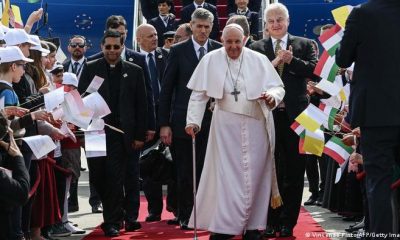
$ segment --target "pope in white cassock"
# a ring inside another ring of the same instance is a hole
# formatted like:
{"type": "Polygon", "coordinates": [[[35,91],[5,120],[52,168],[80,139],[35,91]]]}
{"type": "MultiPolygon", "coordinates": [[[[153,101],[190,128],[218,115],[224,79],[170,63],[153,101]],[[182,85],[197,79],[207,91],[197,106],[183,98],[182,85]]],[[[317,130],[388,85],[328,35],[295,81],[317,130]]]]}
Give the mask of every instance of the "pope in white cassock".
{"type": "MultiPolygon", "coordinates": [[[[274,149],[275,135],[272,111],[282,100],[285,93],[283,84],[279,76],[267,57],[247,48],[243,48],[244,37],[242,28],[236,24],[230,24],[225,27],[222,36],[223,48],[209,53],[203,57],[193,74],[187,86],[192,92],[188,107],[186,132],[194,137],[195,132],[201,131],[201,123],[207,103],[210,98],[215,98],[216,102],[213,114],[204,166],[196,198],[197,204],[197,227],[212,232],[210,239],[229,239],[237,235],[243,234],[243,239],[262,239],[259,230],[265,229],[271,192],[273,197],[279,197],[276,181],[274,159],[274,149]]],[[[193,227],[193,213],[188,226],[193,227]]]]}

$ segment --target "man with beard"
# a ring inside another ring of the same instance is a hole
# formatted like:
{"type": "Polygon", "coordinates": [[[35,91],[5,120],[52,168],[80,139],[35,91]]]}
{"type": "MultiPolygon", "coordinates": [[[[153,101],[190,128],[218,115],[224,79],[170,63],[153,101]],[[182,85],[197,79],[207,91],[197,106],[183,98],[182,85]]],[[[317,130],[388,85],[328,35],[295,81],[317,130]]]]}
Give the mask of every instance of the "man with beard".
{"type": "Polygon", "coordinates": [[[70,38],[68,46],[68,51],[71,55],[71,58],[63,62],[64,71],[67,72],[75,73],[79,80],[79,78],[86,62],[86,57],[84,56],[87,50],[86,40],[84,36],[79,35],[75,35],[70,38]]]}

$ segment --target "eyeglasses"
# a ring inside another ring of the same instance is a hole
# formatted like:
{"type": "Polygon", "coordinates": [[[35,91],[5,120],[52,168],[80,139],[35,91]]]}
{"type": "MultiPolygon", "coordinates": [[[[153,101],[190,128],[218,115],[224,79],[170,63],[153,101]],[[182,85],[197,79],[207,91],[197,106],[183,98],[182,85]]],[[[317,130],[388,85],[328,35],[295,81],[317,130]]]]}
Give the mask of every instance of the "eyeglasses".
{"type": "Polygon", "coordinates": [[[26,64],[24,63],[14,63],[18,66],[22,66],[22,67],[25,71],[26,67],[26,64]]]}
{"type": "Polygon", "coordinates": [[[85,46],[85,44],[71,43],[68,45],[73,48],[79,47],[80,48],[84,48],[85,46]]]}
{"type": "Polygon", "coordinates": [[[107,50],[111,50],[113,48],[115,50],[119,50],[121,47],[121,45],[106,45],[103,47],[107,50]]]}

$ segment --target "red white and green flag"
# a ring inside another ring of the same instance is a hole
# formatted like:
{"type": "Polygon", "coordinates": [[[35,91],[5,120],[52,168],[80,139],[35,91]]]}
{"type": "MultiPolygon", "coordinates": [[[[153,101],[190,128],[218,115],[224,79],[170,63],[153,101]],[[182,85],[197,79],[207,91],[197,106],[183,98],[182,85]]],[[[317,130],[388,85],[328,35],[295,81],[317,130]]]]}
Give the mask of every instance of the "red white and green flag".
{"type": "Polygon", "coordinates": [[[296,134],[300,136],[303,131],[304,133],[305,128],[296,121],[294,121],[290,127],[296,134]]]}
{"type": "Polygon", "coordinates": [[[343,35],[343,30],[337,23],[335,26],[328,30],[323,33],[319,38],[320,41],[325,50],[327,51],[330,56],[334,56],[337,48],[338,48],[342,39],[343,35]]]}
{"type": "Polygon", "coordinates": [[[314,70],[314,74],[326,79],[331,82],[334,82],[339,68],[335,62],[335,58],[329,55],[327,51],[324,51],[319,60],[314,70]]]}
{"type": "Polygon", "coordinates": [[[340,138],[333,136],[325,145],[324,151],[323,152],[327,155],[331,157],[340,164],[343,164],[350,156],[354,151],[352,147],[345,145],[340,138]]]}
{"type": "Polygon", "coordinates": [[[327,121],[323,123],[323,126],[327,129],[331,131],[334,131],[334,129],[333,127],[335,123],[335,121],[334,123],[335,117],[339,110],[330,106],[325,105],[327,104],[321,103],[320,103],[319,107],[328,117],[327,121]]]}

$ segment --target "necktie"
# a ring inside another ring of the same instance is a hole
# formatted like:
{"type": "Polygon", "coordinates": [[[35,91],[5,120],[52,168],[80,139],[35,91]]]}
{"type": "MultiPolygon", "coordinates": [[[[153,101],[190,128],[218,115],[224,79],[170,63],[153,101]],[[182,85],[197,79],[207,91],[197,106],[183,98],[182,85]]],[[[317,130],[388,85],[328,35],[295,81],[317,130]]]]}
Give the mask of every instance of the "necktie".
{"type": "Polygon", "coordinates": [[[153,54],[151,53],[148,54],[149,60],[149,64],[148,62],[149,67],[151,80],[153,92],[154,100],[157,104],[159,98],[159,94],[160,88],[159,90],[158,75],[157,70],[155,62],[153,58],[153,54]]]}
{"type": "Polygon", "coordinates": [[[204,58],[205,52],[205,48],[201,46],[199,49],[199,62],[202,58],[203,56],[204,58]]]}
{"type": "MultiPolygon", "coordinates": [[[[281,50],[281,45],[279,44],[283,41],[281,39],[277,39],[276,41],[275,50],[275,56],[279,55],[278,54],[278,51],[281,50]]],[[[277,66],[277,67],[279,75],[282,76],[282,74],[284,67],[284,63],[282,63],[277,66]]]]}
{"type": "Polygon", "coordinates": [[[78,71],[79,63],[80,62],[75,62],[73,66],[72,71],[74,74],[78,74],[77,71],[78,71]]]}

